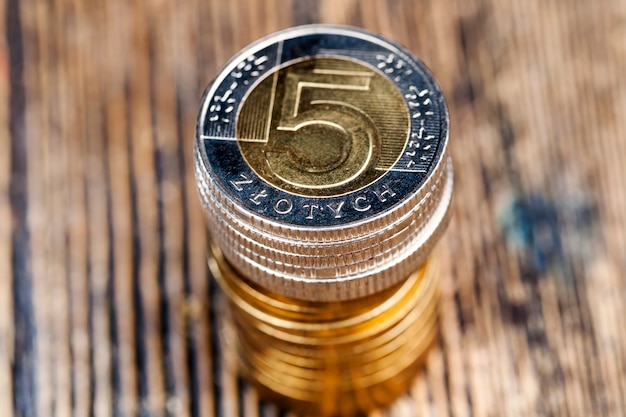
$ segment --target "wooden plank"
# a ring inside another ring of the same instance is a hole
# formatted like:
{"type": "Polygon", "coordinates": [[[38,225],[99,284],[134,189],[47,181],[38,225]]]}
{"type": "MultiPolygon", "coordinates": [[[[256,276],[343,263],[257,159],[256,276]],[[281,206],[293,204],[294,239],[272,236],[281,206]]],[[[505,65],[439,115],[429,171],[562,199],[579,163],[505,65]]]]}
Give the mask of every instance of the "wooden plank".
{"type": "Polygon", "coordinates": [[[510,416],[525,415],[618,416],[626,413],[626,337],[622,330],[626,296],[626,100],[626,2],[475,0],[412,0],[218,1],[158,2],[58,0],[47,2],[4,0],[0,6],[0,138],[0,175],[0,415],[152,416],[283,415],[274,405],[260,403],[255,391],[236,377],[219,348],[220,314],[205,265],[206,236],[193,173],[193,139],[200,94],[220,68],[239,49],[262,36],[291,25],[321,22],[362,26],[401,42],[423,59],[433,71],[446,94],[451,114],[451,151],[455,164],[455,216],[436,253],[441,272],[441,340],[403,399],[372,416],[510,416]]]}

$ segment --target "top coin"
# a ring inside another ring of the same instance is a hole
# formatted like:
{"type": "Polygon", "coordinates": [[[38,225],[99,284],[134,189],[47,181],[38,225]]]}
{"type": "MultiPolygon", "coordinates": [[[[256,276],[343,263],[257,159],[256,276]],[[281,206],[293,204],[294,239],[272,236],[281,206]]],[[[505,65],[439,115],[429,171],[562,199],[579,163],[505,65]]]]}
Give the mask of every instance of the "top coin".
{"type": "Polygon", "coordinates": [[[442,94],[436,82],[424,64],[399,45],[360,29],[323,25],[313,25],[294,28],[274,34],[246,48],[231,60],[205,92],[197,124],[198,175],[203,176],[224,198],[257,219],[299,228],[344,226],[381,216],[420,191],[436,169],[442,165],[448,136],[448,113],[442,94]]]}

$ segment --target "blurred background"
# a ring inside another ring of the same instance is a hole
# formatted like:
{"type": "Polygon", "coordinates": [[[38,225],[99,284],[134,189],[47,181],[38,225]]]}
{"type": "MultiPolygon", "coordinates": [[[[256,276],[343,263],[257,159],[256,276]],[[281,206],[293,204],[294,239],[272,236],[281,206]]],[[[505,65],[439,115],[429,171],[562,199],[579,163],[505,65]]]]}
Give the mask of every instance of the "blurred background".
{"type": "Polygon", "coordinates": [[[274,31],[294,25],[321,22],[355,25],[372,30],[403,44],[429,66],[446,94],[451,116],[451,148],[456,178],[453,220],[438,250],[442,276],[441,339],[405,396],[378,416],[621,416],[626,415],[626,153],[626,0],[314,0],[185,0],[49,0],[0,0],[0,416],[288,416],[272,404],[260,403],[254,390],[238,379],[222,359],[215,337],[218,324],[205,262],[206,236],[192,168],[196,116],[203,90],[231,56],[247,44],[274,31]]]}

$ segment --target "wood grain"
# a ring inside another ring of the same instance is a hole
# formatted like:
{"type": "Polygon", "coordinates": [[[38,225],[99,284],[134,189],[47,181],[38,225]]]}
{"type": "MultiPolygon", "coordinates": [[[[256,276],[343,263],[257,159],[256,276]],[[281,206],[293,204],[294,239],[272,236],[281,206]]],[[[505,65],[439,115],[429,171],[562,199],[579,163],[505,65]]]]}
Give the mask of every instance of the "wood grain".
{"type": "Polygon", "coordinates": [[[232,373],[232,364],[222,361],[216,339],[220,317],[205,263],[205,232],[191,164],[195,122],[201,92],[224,63],[242,47],[264,35],[292,25],[319,22],[357,25],[374,30],[407,46],[433,70],[447,97],[451,114],[451,150],[456,169],[455,217],[437,251],[442,267],[441,341],[404,397],[379,416],[626,416],[626,105],[626,2],[622,0],[471,0],[163,1],[1,0],[0,5],[0,416],[286,416],[272,404],[259,403],[256,393],[232,373]]]}

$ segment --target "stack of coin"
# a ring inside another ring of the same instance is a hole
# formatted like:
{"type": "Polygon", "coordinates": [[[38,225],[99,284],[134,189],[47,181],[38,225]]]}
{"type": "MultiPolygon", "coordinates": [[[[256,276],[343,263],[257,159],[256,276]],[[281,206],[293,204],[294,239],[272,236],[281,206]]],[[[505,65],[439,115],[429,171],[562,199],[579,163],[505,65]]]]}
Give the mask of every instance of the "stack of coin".
{"type": "Polygon", "coordinates": [[[440,89],[424,65],[403,48],[376,35],[355,28],[315,25],[282,31],[245,48],[222,71],[206,91],[198,121],[196,148],[196,175],[212,241],[211,270],[231,303],[227,341],[238,354],[241,371],[265,390],[317,415],[349,414],[384,404],[405,388],[411,373],[436,333],[437,280],[427,259],[447,223],[452,190],[452,166],[447,156],[448,114],[440,89]]]}
{"type": "Polygon", "coordinates": [[[215,246],[209,263],[212,273],[233,304],[229,319],[224,323],[222,340],[228,352],[237,352],[244,373],[249,379],[259,382],[262,390],[270,398],[286,399],[291,408],[310,416],[337,415],[353,415],[356,410],[368,410],[387,404],[405,391],[428,346],[432,343],[437,331],[436,325],[438,296],[436,275],[431,261],[412,274],[403,282],[373,296],[343,302],[319,303],[291,299],[262,289],[242,278],[223,258],[219,250],[215,246]]]}

